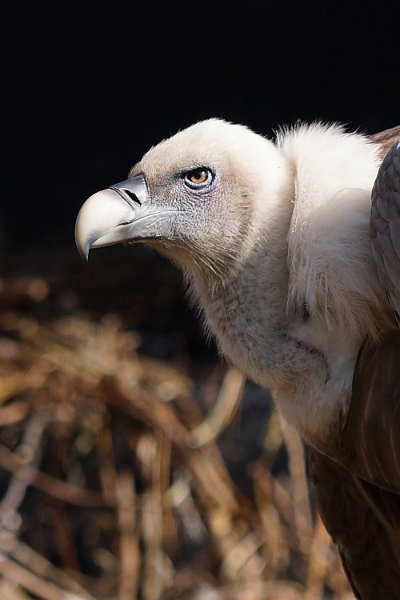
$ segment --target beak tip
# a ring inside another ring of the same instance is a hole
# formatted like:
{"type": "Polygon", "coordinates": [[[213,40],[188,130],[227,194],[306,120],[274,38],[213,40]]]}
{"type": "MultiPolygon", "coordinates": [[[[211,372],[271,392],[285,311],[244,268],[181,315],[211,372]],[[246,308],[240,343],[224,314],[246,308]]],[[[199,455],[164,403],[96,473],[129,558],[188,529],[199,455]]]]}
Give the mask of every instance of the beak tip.
{"type": "Polygon", "coordinates": [[[83,239],[79,234],[78,236],[77,225],[75,228],[75,244],[80,256],[87,261],[88,261],[88,257],[90,248],[90,243],[88,239],[83,239]]]}
{"type": "Polygon", "coordinates": [[[86,248],[79,251],[82,258],[87,262],[88,262],[89,258],[89,248],[86,248]]]}
{"type": "Polygon", "coordinates": [[[75,235],[75,240],[76,246],[81,257],[87,262],[88,262],[90,249],[92,240],[91,241],[91,236],[83,240],[78,239],[75,235]]]}

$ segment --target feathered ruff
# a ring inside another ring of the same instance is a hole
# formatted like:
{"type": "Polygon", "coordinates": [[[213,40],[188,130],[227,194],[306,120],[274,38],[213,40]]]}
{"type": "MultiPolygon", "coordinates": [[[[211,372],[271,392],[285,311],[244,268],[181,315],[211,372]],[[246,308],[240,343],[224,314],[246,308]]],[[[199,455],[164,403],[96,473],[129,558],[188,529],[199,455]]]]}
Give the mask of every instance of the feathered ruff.
{"type": "Polygon", "coordinates": [[[294,204],[288,239],[289,288],[287,309],[289,314],[304,312],[304,308],[314,317],[324,320],[329,328],[338,327],[345,330],[352,336],[363,338],[367,333],[376,339],[380,330],[391,325],[392,319],[384,291],[378,280],[372,255],[369,234],[370,209],[371,203],[370,193],[381,160],[378,146],[369,142],[364,136],[353,133],[345,133],[341,126],[316,123],[309,125],[300,125],[290,130],[283,130],[277,134],[277,145],[288,160],[294,180],[294,204]]]}

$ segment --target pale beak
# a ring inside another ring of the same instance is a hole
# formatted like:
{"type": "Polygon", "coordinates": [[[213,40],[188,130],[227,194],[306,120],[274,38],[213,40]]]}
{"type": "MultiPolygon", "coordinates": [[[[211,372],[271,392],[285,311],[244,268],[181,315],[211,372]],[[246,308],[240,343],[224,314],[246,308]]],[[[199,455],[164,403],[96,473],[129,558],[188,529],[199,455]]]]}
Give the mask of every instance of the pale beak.
{"type": "Polygon", "coordinates": [[[140,235],[137,225],[148,213],[147,207],[149,196],[145,178],[142,174],[116,184],[89,197],[80,209],[75,226],[75,238],[78,249],[82,255],[87,259],[91,248],[106,246],[132,239],[140,235]]]}

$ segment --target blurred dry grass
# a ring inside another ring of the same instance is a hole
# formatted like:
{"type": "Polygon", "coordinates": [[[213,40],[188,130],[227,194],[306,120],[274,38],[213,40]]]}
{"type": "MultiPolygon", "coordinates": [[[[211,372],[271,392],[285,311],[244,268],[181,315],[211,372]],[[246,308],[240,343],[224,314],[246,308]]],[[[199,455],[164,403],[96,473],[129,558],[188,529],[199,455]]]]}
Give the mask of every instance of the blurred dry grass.
{"type": "Polygon", "coordinates": [[[10,276],[2,280],[0,292],[0,475],[2,497],[0,503],[0,598],[6,600],[40,599],[197,600],[282,600],[331,598],[335,600],[352,599],[336,552],[310,501],[302,443],[293,430],[281,424],[275,411],[270,415],[260,456],[249,465],[250,489],[243,489],[229,476],[226,453],[218,443],[218,435],[236,415],[244,386],[241,374],[231,368],[220,379],[214,405],[206,416],[201,412],[197,398],[207,392],[184,371],[170,364],[137,355],[137,336],[110,313],[97,320],[74,309],[41,321],[29,307],[47,302],[53,284],[44,277],[10,276]],[[283,443],[287,448],[289,472],[270,473],[283,443]]]}

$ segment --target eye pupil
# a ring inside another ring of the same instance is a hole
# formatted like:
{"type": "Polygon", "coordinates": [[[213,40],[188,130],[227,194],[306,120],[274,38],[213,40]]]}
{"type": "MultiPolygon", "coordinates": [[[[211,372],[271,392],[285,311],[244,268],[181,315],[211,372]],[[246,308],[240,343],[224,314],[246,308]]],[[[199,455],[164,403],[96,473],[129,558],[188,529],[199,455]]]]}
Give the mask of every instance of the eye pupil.
{"type": "Polygon", "coordinates": [[[193,183],[201,183],[207,180],[207,174],[205,170],[196,170],[191,173],[190,178],[193,183]]]}

